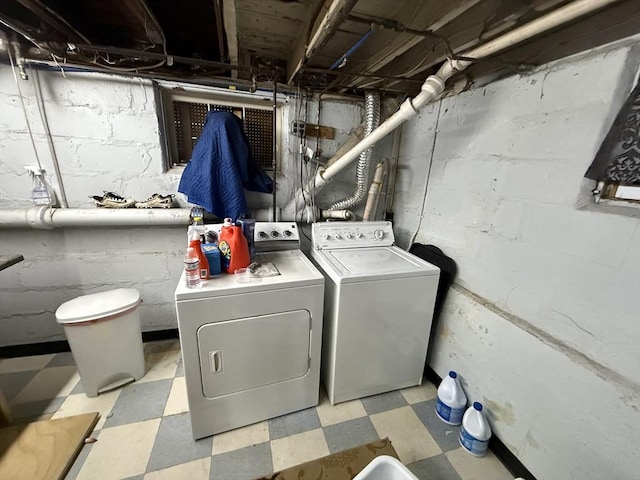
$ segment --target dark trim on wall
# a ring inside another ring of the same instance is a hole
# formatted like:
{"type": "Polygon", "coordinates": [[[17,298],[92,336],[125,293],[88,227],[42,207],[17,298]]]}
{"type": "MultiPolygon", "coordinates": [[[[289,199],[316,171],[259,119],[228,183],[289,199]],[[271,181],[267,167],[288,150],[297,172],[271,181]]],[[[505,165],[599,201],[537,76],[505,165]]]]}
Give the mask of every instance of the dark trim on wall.
{"type": "MultiPolygon", "coordinates": [[[[70,351],[70,347],[67,341],[55,341],[48,342],[10,346],[6,346],[0,347],[0,358],[8,358],[39,355],[64,352],[70,351]]],[[[143,342],[148,342],[178,338],[178,328],[146,332],[142,332],[142,338],[143,342]]]]}
{"type": "Polygon", "coordinates": [[[174,329],[171,329],[143,332],[142,333],[143,342],[157,341],[162,340],[174,339],[179,337],[178,328],[174,329]]]}
{"type": "Polygon", "coordinates": [[[52,342],[48,342],[0,347],[0,358],[9,358],[16,357],[40,355],[71,351],[67,341],[54,341],[52,342]]]}
{"type": "MultiPolygon", "coordinates": [[[[528,480],[537,480],[534,476],[520,461],[506,446],[494,433],[489,441],[489,448],[499,459],[508,470],[516,477],[521,477],[528,480]]],[[[424,377],[435,385],[438,386],[442,380],[440,376],[429,366],[427,365],[424,372],[424,377]]]]}

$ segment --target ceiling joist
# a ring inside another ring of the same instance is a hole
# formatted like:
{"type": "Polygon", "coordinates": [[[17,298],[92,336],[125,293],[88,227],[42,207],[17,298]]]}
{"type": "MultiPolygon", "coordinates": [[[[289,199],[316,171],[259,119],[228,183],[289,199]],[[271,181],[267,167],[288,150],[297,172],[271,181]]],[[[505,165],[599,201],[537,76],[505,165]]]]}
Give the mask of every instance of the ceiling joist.
{"type": "MultiPolygon", "coordinates": [[[[443,27],[477,4],[481,0],[457,0],[454,2],[443,2],[440,6],[443,10],[439,12],[434,12],[433,10],[423,9],[412,19],[410,24],[413,29],[429,32],[436,34],[443,27]],[[434,20],[434,13],[436,13],[436,17],[434,20]]],[[[396,36],[394,40],[383,47],[378,54],[371,57],[366,61],[355,66],[354,69],[364,73],[373,73],[378,71],[412,48],[422,43],[425,38],[424,34],[420,36],[402,33],[396,36]]],[[[354,87],[361,79],[361,77],[355,77],[348,85],[348,87],[354,87]]]]}
{"type": "Polygon", "coordinates": [[[291,83],[296,75],[300,70],[326,43],[347,17],[358,0],[326,0],[321,12],[326,12],[317,17],[314,23],[308,42],[301,38],[298,42],[303,42],[304,48],[300,48],[300,45],[296,45],[295,51],[301,51],[301,54],[294,54],[295,56],[290,59],[287,74],[287,83],[291,83]]]}
{"type": "Polygon", "coordinates": [[[71,41],[80,41],[86,43],[91,43],[88,38],[81,33],[60,15],[52,9],[48,7],[38,0],[16,0],[22,5],[36,15],[42,20],[67,37],[71,41]]]}
{"type": "MultiPolygon", "coordinates": [[[[235,0],[225,0],[223,3],[223,10],[224,28],[226,35],[227,45],[229,56],[229,63],[237,65],[239,62],[239,53],[237,32],[236,5],[235,0]]],[[[237,78],[238,74],[237,70],[233,70],[231,74],[232,78],[237,78]]]]}

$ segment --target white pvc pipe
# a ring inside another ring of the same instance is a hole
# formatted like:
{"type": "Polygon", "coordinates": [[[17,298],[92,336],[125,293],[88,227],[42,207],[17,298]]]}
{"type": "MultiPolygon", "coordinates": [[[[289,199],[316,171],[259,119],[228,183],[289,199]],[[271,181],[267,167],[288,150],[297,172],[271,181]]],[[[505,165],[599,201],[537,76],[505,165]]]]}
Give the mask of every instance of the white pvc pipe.
{"type": "MultiPolygon", "coordinates": [[[[449,59],[443,64],[436,74],[428,77],[422,87],[422,92],[412,99],[408,99],[401,105],[399,109],[368,136],[363,139],[327,169],[318,171],[317,175],[304,187],[304,191],[310,191],[315,188],[316,193],[324,187],[326,183],[357,158],[363,152],[407,120],[416,116],[419,110],[424,106],[437,98],[443,92],[445,82],[455,73],[463,70],[474,62],[470,60],[453,60],[449,59]]],[[[481,59],[499,52],[539,34],[617,2],[621,0],[578,0],[557,9],[480,46],[464,53],[460,56],[472,59],[481,59]]],[[[296,211],[304,206],[303,189],[298,189],[291,200],[283,209],[282,219],[294,218],[296,211]]]]}
{"type": "Polygon", "coordinates": [[[367,201],[366,202],[363,217],[363,221],[375,220],[375,217],[377,209],[379,196],[382,186],[386,171],[386,162],[379,162],[377,165],[368,193],[367,201]]]}
{"type": "Polygon", "coordinates": [[[350,220],[355,219],[355,215],[349,210],[341,210],[321,210],[321,217],[326,219],[328,218],[335,219],[350,220]]]}
{"type": "Polygon", "coordinates": [[[50,229],[58,227],[89,227],[148,226],[166,226],[189,225],[191,209],[104,209],[98,208],[94,209],[52,208],[44,206],[22,209],[0,210],[0,228],[20,228],[29,227],[39,229],[50,229]]]}

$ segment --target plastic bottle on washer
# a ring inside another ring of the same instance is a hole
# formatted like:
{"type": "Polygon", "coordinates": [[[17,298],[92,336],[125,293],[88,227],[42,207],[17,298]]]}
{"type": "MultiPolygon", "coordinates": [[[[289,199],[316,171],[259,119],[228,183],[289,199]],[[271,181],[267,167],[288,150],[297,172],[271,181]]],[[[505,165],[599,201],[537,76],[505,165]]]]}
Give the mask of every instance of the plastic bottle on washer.
{"type": "Polygon", "coordinates": [[[209,267],[208,261],[202,250],[201,238],[199,233],[194,232],[189,247],[193,248],[196,255],[197,255],[199,262],[199,272],[201,280],[207,280],[210,278],[209,267]]]}
{"type": "Polygon", "coordinates": [[[200,278],[200,266],[198,256],[194,248],[192,247],[188,247],[184,259],[186,284],[187,288],[199,288],[202,286],[202,282],[200,278]]]}

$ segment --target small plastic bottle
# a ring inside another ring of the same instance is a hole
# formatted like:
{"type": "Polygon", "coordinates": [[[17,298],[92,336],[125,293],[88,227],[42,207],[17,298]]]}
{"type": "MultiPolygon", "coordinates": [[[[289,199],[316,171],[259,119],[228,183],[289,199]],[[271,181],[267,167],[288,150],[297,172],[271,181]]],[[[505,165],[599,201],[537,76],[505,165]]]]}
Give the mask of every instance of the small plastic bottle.
{"type": "Polygon", "coordinates": [[[198,256],[193,247],[188,247],[184,259],[186,284],[187,288],[199,288],[202,286],[202,282],[200,278],[200,274],[199,269],[200,269],[198,256]]]}
{"type": "Polygon", "coordinates": [[[466,396],[460,384],[455,371],[450,371],[447,377],[443,379],[439,386],[437,391],[436,412],[439,418],[446,423],[452,425],[459,425],[461,424],[467,400],[466,396]]]}
{"type": "Polygon", "coordinates": [[[463,417],[462,426],[460,430],[459,439],[460,445],[469,453],[477,457],[485,456],[491,434],[491,428],[486,418],[482,412],[483,407],[480,402],[474,402],[472,407],[468,408],[463,417]]]}
{"type": "Polygon", "coordinates": [[[202,250],[201,240],[200,234],[194,231],[189,247],[193,248],[195,253],[198,257],[199,263],[199,272],[201,280],[207,280],[210,278],[208,261],[202,250]]]}
{"type": "Polygon", "coordinates": [[[204,237],[206,232],[206,228],[204,224],[203,217],[200,209],[196,209],[194,215],[193,213],[192,222],[188,228],[188,241],[191,242],[194,233],[198,233],[200,237],[201,242],[205,241],[204,237]]]}
{"type": "Polygon", "coordinates": [[[34,187],[32,190],[32,197],[33,203],[37,206],[54,206],[55,201],[52,192],[47,186],[44,178],[44,174],[43,170],[33,167],[27,167],[27,169],[30,173],[33,179],[34,187]]]}

